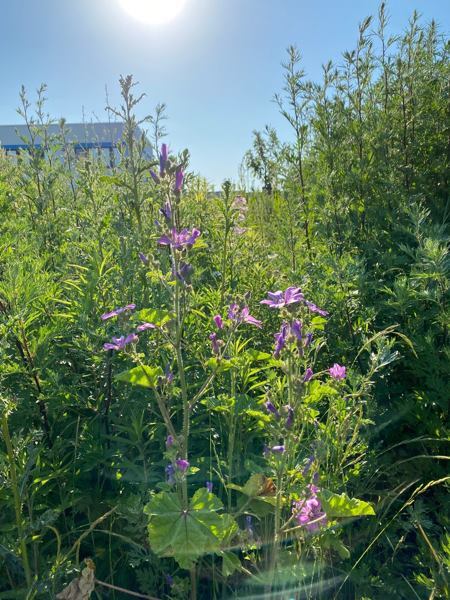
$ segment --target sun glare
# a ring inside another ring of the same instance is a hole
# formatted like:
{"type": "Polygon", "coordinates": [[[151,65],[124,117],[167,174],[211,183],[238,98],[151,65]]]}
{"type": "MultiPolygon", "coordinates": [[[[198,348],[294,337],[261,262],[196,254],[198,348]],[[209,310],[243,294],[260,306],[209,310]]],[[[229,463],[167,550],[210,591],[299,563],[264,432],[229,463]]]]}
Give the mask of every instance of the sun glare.
{"type": "Polygon", "coordinates": [[[119,0],[122,6],[130,15],[144,23],[155,24],[159,24],[167,22],[173,19],[179,14],[187,0],[119,0]]]}

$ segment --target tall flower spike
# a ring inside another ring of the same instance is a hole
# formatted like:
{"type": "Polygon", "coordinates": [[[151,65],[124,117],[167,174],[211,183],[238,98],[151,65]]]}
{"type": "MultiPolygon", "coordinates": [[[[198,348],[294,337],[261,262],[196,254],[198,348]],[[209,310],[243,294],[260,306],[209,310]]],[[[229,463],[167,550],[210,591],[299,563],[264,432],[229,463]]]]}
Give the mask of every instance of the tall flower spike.
{"type": "Polygon", "coordinates": [[[153,180],[154,180],[156,184],[159,184],[160,182],[160,178],[155,171],[151,170],[150,169],[150,174],[153,180]]]}
{"type": "Polygon", "coordinates": [[[172,219],[172,211],[170,203],[167,200],[164,205],[160,210],[161,214],[163,215],[166,221],[170,224],[172,219]]]}
{"type": "Polygon", "coordinates": [[[160,160],[160,174],[161,178],[164,175],[167,162],[168,158],[168,149],[167,144],[163,143],[161,147],[160,160]]]}
{"type": "Polygon", "coordinates": [[[184,178],[184,174],[181,168],[178,168],[176,172],[175,179],[175,186],[174,190],[176,193],[180,193],[183,185],[184,178]]]}

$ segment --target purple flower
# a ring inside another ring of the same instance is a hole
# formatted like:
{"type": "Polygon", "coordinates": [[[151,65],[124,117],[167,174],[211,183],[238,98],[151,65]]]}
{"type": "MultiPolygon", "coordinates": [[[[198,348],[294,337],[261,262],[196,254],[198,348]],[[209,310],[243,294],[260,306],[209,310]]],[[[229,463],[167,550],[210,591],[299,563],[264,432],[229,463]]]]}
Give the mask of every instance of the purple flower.
{"type": "Polygon", "coordinates": [[[303,379],[303,382],[307,382],[310,381],[313,376],[313,370],[309,367],[308,367],[305,372],[303,379]]]}
{"type": "Polygon", "coordinates": [[[244,234],[247,230],[247,228],[236,226],[233,229],[233,230],[236,235],[240,235],[244,234]]]}
{"type": "Polygon", "coordinates": [[[167,162],[168,158],[168,149],[167,144],[163,143],[161,147],[160,160],[160,175],[162,176],[164,175],[167,162]]]}
{"type": "Polygon", "coordinates": [[[184,174],[181,168],[177,168],[175,178],[175,186],[174,190],[176,193],[180,193],[182,188],[184,178],[184,174]]]}
{"type": "Polygon", "coordinates": [[[173,372],[171,370],[169,365],[168,364],[165,368],[165,378],[167,383],[169,384],[173,382],[174,376],[173,372]]]}
{"type": "Polygon", "coordinates": [[[307,347],[311,344],[313,337],[313,333],[307,333],[306,338],[305,336],[304,346],[307,347]]]}
{"type": "Polygon", "coordinates": [[[247,204],[246,198],[242,196],[236,196],[233,201],[231,205],[233,209],[241,211],[244,211],[248,209],[247,204]]]}
{"type": "Polygon", "coordinates": [[[299,319],[294,319],[291,325],[290,329],[292,334],[294,335],[298,342],[302,342],[302,323],[299,319]]]}
{"type": "Polygon", "coordinates": [[[219,330],[223,329],[223,320],[221,316],[221,315],[218,314],[213,317],[213,320],[215,324],[219,330]]]}
{"type": "Polygon", "coordinates": [[[179,264],[179,268],[176,273],[173,266],[172,269],[172,277],[178,279],[181,283],[185,284],[189,283],[190,278],[194,270],[191,264],[181,261],[179,264]]]}
{"type": "Polygon", "coordinates": [[[275,445],[270,448],[270,451],[273,453],[283,454],[285,451],[285,446],[283,445],[275,445]]]}
{"type": "Polygon", "coordinates": [[[280,415],[278,411],[274,405],[270,400],[267,400],[265,403],[265,407],[268,412],[274,415],[276,419],[280,419],[280,415]]]}
{"type": "Polygon", "coordinates": [[[209,336],[209,338],[211,342],[211,346],[213,354],[218,355],[220,354],[220,348],[222,344],[223,346],[223,341],[219,339],[218,340],[217,334],[213,332],[209,336]]]}
{"type": "Polygon", "coordinates": [[[150,168],[150,174],[152,178],[155,182],[157,184],[161,183],[160,182],[160,179],[158,175],[152,170],[150,168]]]}
{"type": "Polygon", "coordinates": [[[167,483],[172,486],[175,482],[175,476],[174,478],[175,471],[174,467],[172,464],[168,464],[165,469],[167,483]]]}
{"type": "Polygon", "coordinates": [[[144,253],[140,252],[138,254],[139,258],[145,266],[148,266],[149,264],[149,260],[147,256],[144,253]]]}
{"type": "Polygon", "coordinates": [[[139,339],[136,334],[132,333],[127,336],[115,337],[112,338],[112,343],[105,343],[103,346],[104,350],[114,350],[119,351],[124,349],[128,344],[132,343],[136,343],[139,339]]]}
{"type": "Polygon", "coordinates": [[[317,496],[318,488],[314,485],[309,485],[307,488],[307,497],[293,503],[293,514],[299,524],[306,527],[308,531],[313,532],[317,531],[322,526],[326,524],[326,514],[322,509],[321,502],[317,496]]]}
{"type": "Polygon", "coordinates": [[[172,575],[166,574],[165,578],[168,586],[171,587],[174,585],[174,579],[172,575]]]}
{"type": "Polygon", "coordinates": [[[175,440],[173,435],[169,434],[166,439],[166,447],[169,448],[173,446],[175,440]]]}
{"type": "Polygon", "coordinates": [[[237,324],[243,323],[247,323],[255,326],[261,329],[262,325],[262,322],[258,320],[249,313],[249,307],[247,306],[240,308],[238,304],[234,303],[230,305],[228,314],[228,318],[233,321],[237,324]]]}
{"type": "Polygon", "coordinates": [[[275,343],[274,358],[278,358],[280,354],[282,349],[285,347],[287,336],[289,329],[288,323],[284,322],[281,327],[280,331],[275,334],[275,343]]]}
{"type": "Polygon", "coordinates": [[[329,369],[329,373],[332,378],[336,380],[343,380],[346,376],[346,367],[340,365],[336,363],[334,363],[334,365],[330,368],[329,369]]]}
{"type": "Polygon", "coordinates": [[[181,473],[185,473],[188,469],[190,465],[190,463],[185,459],[178,459],[177,458],[176,463],[178,469],[181,473]]]}
{"type": "Polygon", "coordinates": [[[228,319],[235,321],[238,319],[239,313],[239,308],[238,304],[234,303],[232,303],[229,308],[228,315],[228,319]]]}
{"type": "Polygon", "coordinates": [[[246,306],[242,308],[241,313],[241,318],[242,322],[250,324],[255,326],[259,328],[262,328],[262,322],[249,314],[249,308],[246,306]]]}
{"type": "Polygon", "coordinates": [[[150,329],[155,329],[156,327],[156,325],[152,323],[148,322],[145,322],[137,326],[137,331],[141,332],[150,329]]]}
{"type": "Polygon", "coordinates": [[[289,405],[284,406],[284,411],[287,412],[287,415],[285,423],[285,428],[289,430],[290,429],[291,429],[293,424],[294,418],[294,412],[293,408],[289,405]]]}
{"type": "Polygon", "coordinates": [[[282,307],[301,302],[304,300],[304,296],[301,292],[301,289],[296,287],[288,287],[284,292],[280,291],[272,292],[268,292],[268,299],[261,300],[261,304],[265,304],[271,308],[282,308],[282,307]]]}
{"type": "Polygon", "coordinates": [[[135,310],[136,306],[135,304],[129,304],[124,307],[118,308],[117,308],[109,312],[102,314],[100,318],[103,320],[103,321],[116,316],[125,312],[130,312],[134,310],[135,310]]]}
{"type": "Polygon", "coordinates": [[[179,232],[174,228],[172,228],[170,235],[164,235],[159,238],[158,243],[161,245],[168,245],[176,249],[181,249],[185,247],[191,248],[195,243],[201,232],[197,229],[193,228],[191,233],[188,229],[184,229],[179,232]]]}
{"type": "Polygon", "coordinates": [[[160,212],[164,217],[168,223],[170,223],[172,218],[172,211],[170,203],[167,200],[166,202],[162,208],[160,208],[160,212]]]}
{"type": "Polygon", "coordinates": [[[323,316],[327,316],[329,313],[325,310],[321,309],[318,307],[313,303],[309,301],[305,301],[306,306],[308,307],[311,312],[316,313],[323,316]]]}
{"type": "Polygon", "coordinates": [[[208,493],[212,493],[213,489],[213,483],[210,481],[206,481],[205,486],[208,492],[208,493]]]}

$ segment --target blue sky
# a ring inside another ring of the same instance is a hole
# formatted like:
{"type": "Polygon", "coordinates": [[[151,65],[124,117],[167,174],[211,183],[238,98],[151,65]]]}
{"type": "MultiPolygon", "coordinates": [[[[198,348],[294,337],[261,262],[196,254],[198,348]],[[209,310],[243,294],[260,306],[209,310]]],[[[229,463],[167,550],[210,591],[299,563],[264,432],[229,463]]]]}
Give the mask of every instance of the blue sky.
{"type": "MultiPolygon", "coordinates": [[[[379,1],[372,0],[188,0],[181,14],[172,22],[156,26],[141,23],[125,13],[118,0],[0,0],[0,71],[2,84],[0,96],[0,123],[19,123],[16,111],[20,86],[24,83],[31,96],[42,81],[48,85],[48,111],[56,118],[63,116],[69,121],[80,121],[84,112],[87,119],[105,119],[105,84],[113,103],[118,100],[118,76],[132,73],[147,94],[141,113],[149,113],[157,102],[164,101],[168,106],[169,145],[175,150],[187,147],[191,150],[193,169],[200,172],[217,186],[226,176],[236,180],[239,163],[251,143],[252,131],[269,123],[285,133],[286,129],[271,99],[282,86],[281,62],[288,44],[297,44],[304,58],[304,67],[310,79],[319,79],[321,64],[330,59],[338,61],[343,50],[352,48],[357,36],[357,25],[367,14],[376,14],[379,1]]],[[[422,14],[425,22],[435,18],[445,33],[450,29],[450,0],[391,0],[388,4],[391,31],[400,32],[415,7],[422,14]]]]}

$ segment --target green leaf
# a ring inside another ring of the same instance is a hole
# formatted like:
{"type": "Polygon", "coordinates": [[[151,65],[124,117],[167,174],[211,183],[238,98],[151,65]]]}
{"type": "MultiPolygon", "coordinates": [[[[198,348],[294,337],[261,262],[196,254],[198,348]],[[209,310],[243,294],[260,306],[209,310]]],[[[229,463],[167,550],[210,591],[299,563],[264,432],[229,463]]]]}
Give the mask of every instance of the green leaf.
{"type": "Polygon", "coordinates": [[[158,366],[154,367],[143,365],[142,366],[138,366],[126,371],[122,372],[115,376],[115,380],[125,382],[149,388],[153,388],[156,387],[158,380],[163,374],[162,368],[158,366]]]}
{"type": "Polygon", "coordinates": [[[222,574],[225,578],[231,575],[235,572],[241,570],[241,563],[238,556],[237,556],[231,552],[223,552],[222,570],[222,574]]]}
{"type": "Polygon", "coordinates": [[[376,515],[373,506],[368,502],[355,498],[350,498],[344,493],[338,495],[323,489],[318,495],[319,495],[323,508],[326,513],[328,518],[337,518],[376,515]]]}
{"type": "Polygon", "coordinates": [[[255,349],[248,349],[244,354],[244,356],[255,362],[258,361],[264,361],[268,360],[272,358],[272,355],[268,353],[259,351],[255,349]]]}
{"type": "Polygon", "coordinates": [[[208,492],[205,487],[196,491],[189,504],[189,508],[184,510],[178,495],[170,492],[162,492],[154,496],[146,506],[145,511],[150,517],[148,528],[150,544],[154,552],[160,556],[172,556],[182,568],[190,569],[199,557],[207,553],[220,551],[220,543],[223,538],[228,535],[233,519],[228,515],[218,515],[217,512],[223,508],[222,502],[214,495],[208,492]]]}
{"type": "Polygon", "coordinates": [[[172,312],[166,310],[158,309],[145,308],[136,313],[139,320],[152,323],[158,327],[161,327],[172,320],[173,320],[174,316],[172,312]]]}
{"type": "Polygon", "coordinates": [[[324,330],[325,326],[327,322],[327,319],[321,316],[315,316],[311,321],[311,328],[314,330],[324,330]]]}
{"type": "Polygon", "coordinates": [[[227,359],[223,359],[219,360],[215,357],[212,357],[206,361],[206,366],[218,372],[224,372],[230,370],[234,366],[232,360],[227,359]]]}
{"type": "Polygon", "coordinates": [[[323,383],[317,380],[312,380],[308,385],[308,394],[305,399],[305,401],[307,404],[320,402],[323,398],[337,395],[338,391],[333,387],[325,383],[323,383]]]}

